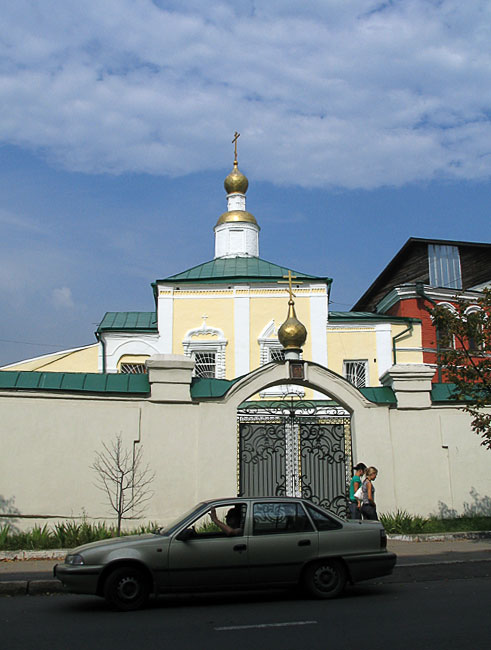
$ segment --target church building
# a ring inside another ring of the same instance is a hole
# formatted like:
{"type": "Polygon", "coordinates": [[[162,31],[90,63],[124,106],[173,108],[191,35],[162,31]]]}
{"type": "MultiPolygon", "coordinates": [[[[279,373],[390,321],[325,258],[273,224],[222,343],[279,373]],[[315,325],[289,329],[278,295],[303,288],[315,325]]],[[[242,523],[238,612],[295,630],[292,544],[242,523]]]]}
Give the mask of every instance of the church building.
{"type": "MultiPolygon", "coordinates": [[[[303,356],[342,375],[359,388],[381,385],[379,378],[394,363],[419,363],[423,360],[420,320],[413,318],[363,311],[341,312],[328,310],[331,278],[312,275],[264,260],[260,256],[260,226],[255,216],[246,209],[247,178],[238,168],[236,148],[233,169],[224,181],[228,209],[218,217],[214,227],[215,249],[214,259],[168,277],[155,280],[152,284],[155,310],[147,312],[106,312],[96,331],[97,344],[44,356],[5,366],[2,370],[53,372],[146,373],[146,359],[156,354],[184,354],[195,361],[194,374],[198,377],[234,379],[270,362],[284,359],[284,353],[278,338],[278,328],[285,319],[288,276],[292,279],[297,316],[309,333],[303,349],[303,356]]],[[[275,388],[260,397],[281,396],[281,388],[275,388]]]]}

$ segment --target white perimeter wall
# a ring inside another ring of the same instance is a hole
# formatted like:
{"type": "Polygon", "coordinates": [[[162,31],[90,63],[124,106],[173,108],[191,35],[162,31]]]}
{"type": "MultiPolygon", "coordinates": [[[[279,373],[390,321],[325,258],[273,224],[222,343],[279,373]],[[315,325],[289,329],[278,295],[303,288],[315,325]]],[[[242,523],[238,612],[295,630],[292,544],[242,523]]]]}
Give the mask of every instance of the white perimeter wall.
{"type": "MultiPolygon", "coordinates": [[[[51,515],[60,520],[70,517],[112,518],[103,494],[94,487],[95,475],[90,468],[97,451],[120,435],[130,448],[135,440],[143,445],[144,457],[156,475],[152,488],[154,494],[142,520],[165,524],[201,499],[235,495],[237,491],[237,442],[236,407],[250,391],[257,392],[258,387],[285,381],[285,363],[255,371],[234,386],[225,399],[209,402],[192,403],[189,399],[189,387],[179,374],[172,393],[161,381],[159,397],[153,383],[151,398],[103,398],[8,391],[0,392],[0,504],[10,501],[19,513],[33,518],[16,522],[18,526],[29,527],[51,515]],[[173,402],[151,401],[169,393],[173,402]]],[[[352,411],[353,460],[376,466],[380,473],[375,485],[379,513],[403,509],[415,514],[437,513],[441,505],[461,513],[467,504],[491,497],[489,470],[491,453],[480,446],[480,439],[470,431],[469,417],[454,406],[445,406],[404,410],[371,404],[341,378],[313,365],[308,386],[318,389],[329,385],[340,401],[352,411]]]]}

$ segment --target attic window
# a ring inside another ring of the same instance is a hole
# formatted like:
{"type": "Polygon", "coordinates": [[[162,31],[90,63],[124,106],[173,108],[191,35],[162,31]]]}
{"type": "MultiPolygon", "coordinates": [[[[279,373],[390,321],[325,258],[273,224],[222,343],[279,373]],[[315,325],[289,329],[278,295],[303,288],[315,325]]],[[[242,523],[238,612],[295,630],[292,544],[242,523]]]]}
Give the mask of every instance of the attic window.
{"type": "Polygon", "coordinates": [[[429,280],[430,286],[458,289],[462,289],[462,280],[459,250],[457,246],[436,245],[428,244],[429,280]]]}

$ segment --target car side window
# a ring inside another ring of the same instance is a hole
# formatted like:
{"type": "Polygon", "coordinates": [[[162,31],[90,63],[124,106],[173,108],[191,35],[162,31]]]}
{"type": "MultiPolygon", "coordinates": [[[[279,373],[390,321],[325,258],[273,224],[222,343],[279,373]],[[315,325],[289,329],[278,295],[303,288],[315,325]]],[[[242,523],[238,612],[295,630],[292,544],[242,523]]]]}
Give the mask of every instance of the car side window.
{"type": "Polygon", "coordinates": [[[322,531],[333,530],[341,528],[342,526],[339,522],[332,518],[326,513],[310,505],[306,505],[307,509],[311,518],[313,519],[314,524],[318,531],[322,531]]]}
{"type": "Polygon", "coordinates": [[[253,535],[283,534],[310,531],[314,530],[301,504],[297,503],[255,503],[253,510],[253,535]]]}
{"type": "Polygon", "coordinates": [[[186,530],[189,530],[189,539],[208,539],[217,537],[236,536],[243,535],[243,531],[245,520],[247,506],[244,504],[238,504],[234,505],[226,505],[208,510],[192,523],[192,525],[186,530]]]}

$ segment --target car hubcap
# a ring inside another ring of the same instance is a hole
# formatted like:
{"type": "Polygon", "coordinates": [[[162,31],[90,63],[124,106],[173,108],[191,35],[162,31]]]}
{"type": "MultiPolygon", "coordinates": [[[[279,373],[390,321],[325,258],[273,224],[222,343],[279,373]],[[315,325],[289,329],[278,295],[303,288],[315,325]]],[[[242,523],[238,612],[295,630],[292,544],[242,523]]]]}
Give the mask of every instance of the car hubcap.
{"type": "Polygon", "coordinates": [[[331,567],[327,566],[322,566],[317,569],[314,575],[314,581],[317,588],[321,591],[330,591],[336,587],[337,581],[337,575],[335,571],[331,567]]]}
{"type": "Polygon", "coordinates": [[[137,597],[140,589],[138,581],[133,577],[127,576],[129,577],[124,578],[119,582],[117,590],[119,597],[124,600],[131,600],[137,597]]]}

